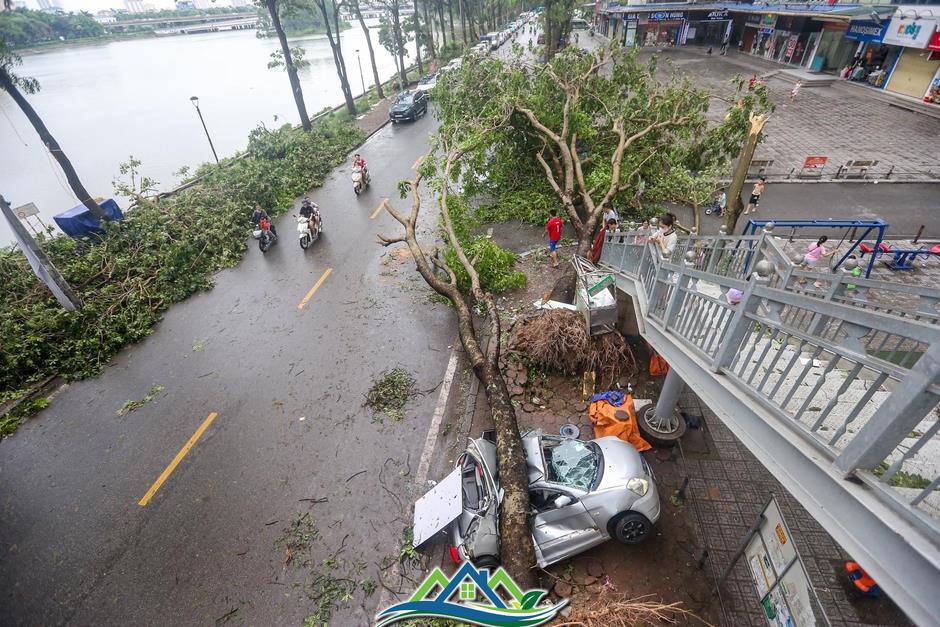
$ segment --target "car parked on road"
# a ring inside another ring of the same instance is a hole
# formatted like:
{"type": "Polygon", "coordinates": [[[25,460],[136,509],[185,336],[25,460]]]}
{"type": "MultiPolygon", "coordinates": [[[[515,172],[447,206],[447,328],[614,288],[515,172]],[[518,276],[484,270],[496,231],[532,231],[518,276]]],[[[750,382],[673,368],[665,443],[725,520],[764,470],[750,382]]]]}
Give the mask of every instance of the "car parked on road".
{"type": "Polygon", "coordinates": [[[401,93],[396,98],[389,110],[389,118],[393,124],[407,120],[414,122],[419,116],[423,115],[427,112],[428,104],[428,97],[425,92],[416,90],[401,93]]]}
{"type": "Polygon", "coordinates": [[[418,83],[416,90],[425,93],[430,97],[430,93],[437,84],[438,74],[428,74],[421,78],[418,83]]]}
{"type": "MultiPolygon", "coordinates": [[[[530,523],[538,566],[543,567],[573,556],[612,538],[629,545],[640,543],[647,538],[660,515],[659,497],[651,469],[632,445],[613,436],[587,441],[545,434],[535,431],[522,438],[527,463],[531,509],[530,523]]],[[[466,451],[455,462],[461,473],[462,513],[451,526],[451,557],[456,562],[468,559],[480,567],[497,565],[499,553],[498,514],[503,491],[499,484],[495,443],[485,437],[471,440],[466,451]]]]}

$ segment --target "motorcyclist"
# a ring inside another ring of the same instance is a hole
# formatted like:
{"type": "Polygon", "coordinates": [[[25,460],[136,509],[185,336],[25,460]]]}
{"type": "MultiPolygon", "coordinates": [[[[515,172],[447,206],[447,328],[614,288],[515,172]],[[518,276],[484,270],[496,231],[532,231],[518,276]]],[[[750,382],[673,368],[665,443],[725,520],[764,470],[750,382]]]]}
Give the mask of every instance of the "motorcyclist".
{"type": "Polygon", "coordinates": [[[367,166],[366,162],[359,153],[355,153],[353,167],[361,169],[364,180],[364,184],[368,182],[370,177],[367,166]]]}
{"type": "Polygon", "coordinates": [[[309,197],[304,197],[300,210],[300,215],[308,219],[308,227],[312,233],[317,233],[317,226],[320,220],[320,213],[318,205],[315,204],[310,201],[309,197]]]}
{"type": "Polygon", "coordinates": [[[259,203],[256,202],[255,206],[250,218],[255,227],[260,228],[260,223],[262,219],[268,220],[272,234],[277,237],[276,229],[273,221],[259,203]]]}

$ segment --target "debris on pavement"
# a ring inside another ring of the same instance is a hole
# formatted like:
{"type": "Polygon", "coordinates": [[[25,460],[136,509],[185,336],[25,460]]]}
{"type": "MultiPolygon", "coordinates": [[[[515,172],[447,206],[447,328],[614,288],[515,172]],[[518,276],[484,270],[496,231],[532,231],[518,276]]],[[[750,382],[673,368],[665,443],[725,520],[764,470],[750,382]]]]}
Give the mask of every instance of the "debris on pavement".
{"type": "Polygon", "coordinates": [[[165,388],[162,386],[158,385],[152,387],[146,396],[139,400],[132,400],[127,401],[117,410],[116,414],[118,417],[122,417],[131,412],[136,410],[150,402],[165,388]]]}
{"type": "Polygon", "coordinates": [[[289,525],[282,530],[282,536],[275,541],[275,548],[285,551],[283,561],[286,565],[291,562],[296,555],[306,553],[314,540],[318,538],[320,534],[315,522],[307,511],[296,515],[289,525]]]}
{"type": "Polygon", "coordinates": [[[404,407],[417,393],[415,378],[408,372],[401,368],[397,367],[389,371],[385,371],[381,373],[367,393],[364,405],[370,409],[376,418],[383,414],[397,423],[402,420],[404,407]]]}

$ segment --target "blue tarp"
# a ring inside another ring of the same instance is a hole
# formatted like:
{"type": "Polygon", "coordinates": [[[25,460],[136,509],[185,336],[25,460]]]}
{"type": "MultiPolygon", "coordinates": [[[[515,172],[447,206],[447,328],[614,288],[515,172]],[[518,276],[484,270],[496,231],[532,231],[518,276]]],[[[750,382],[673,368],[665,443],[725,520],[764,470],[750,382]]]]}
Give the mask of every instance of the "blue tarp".
{"type": "MultiPolygon", "coordinates": [[[[95,216],[82,204],[69,210],[54,216],[53,219],[62,231],[73,238],[77,238],[91,234],[104,232],[99,219],[95,216]]],[[[98,204],[111,220],[123,220],[123,214],[114,199],[108,199],[98,204]]]]}

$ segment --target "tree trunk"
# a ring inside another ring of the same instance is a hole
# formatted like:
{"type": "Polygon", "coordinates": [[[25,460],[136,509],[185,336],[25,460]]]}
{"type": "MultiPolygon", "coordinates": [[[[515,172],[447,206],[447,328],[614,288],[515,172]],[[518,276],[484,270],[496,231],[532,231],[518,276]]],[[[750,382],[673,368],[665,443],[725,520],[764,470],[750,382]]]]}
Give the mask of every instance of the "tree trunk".
{"type": "Polygon", "coordinates": [[[434,31],[433,23],[429,11],[429,5],[431,0],[424,0],[423,7],[424,19],[424,23],[427,33],[429,59],[433,59],[436,58],[434,31]]]}
{"type": "Polygon", "coordinates": [[[296,68],[294,65],[286,35],[280,21],[277,8],[277,0],[265,0],[265,4],[268,9],[271,19],[281,46],[283,56],[292,91],[302,126],[307,131],[311,131],[311,124],[307,112],[296,68]]]}
{"type": "Polygon", "coordinates": [[[376,87],[377,97],[384,100],[384,92],[378,71],[369,28],[365,23],[363,18],[358,0],[356,0],[353,5],[358,20],[365,35],[373,74],[373,79],[376,87]]]}
{"type": "MultiPolygon", "coordinates": [[[[447,9],[449,22],[449,26],[451,38],[452,43],[456,43],[457,39],[455,34],[454,17],[453,11],[452,0],[446,0],[447,4],[447,9]]],[[[443,29],[443,16],[442,18],[442,31],[443,29]]],[[[464,41],[466,44],[465,34],[464,36],[464,41]]]]}
{"type": "Polygon", "coordinates": [[[701,234],[701,209],[699,203],[693,203],[693,222],[696,235],[697,234],[701,234]]]}
{"type": "Polygon", "coordinates": [[[414,0],[413,6],[414,10],[413,20],[414,22],[416,53],[416,58],[419,76],[424,76],[424,71],[421,52],[421,43],[422,37],[420,15],[417,0],[414,0]]]}
{"type": "Polygon", "coordinates": [[[347,70],[342,52],[338,19],[339,13],[334,3],[332,6],[333,10],[332,14],[333,24],[331,28],[329,13],[326,6],[326,0],[315,0],[323,17],[327,35],[337,73],[341,84],[341,89],[343,93],[347,110],[350,115],[355,117],[358,113],[349,83],[347,70]],[[336,34],[335,41],[333,33],[334,29],[336,34]]]}
{"type": "Polygon", "coordinates": [[[446,47],[447,43],[446,22],[445,22],[443,2],[442,0],[438,0],[434,8],[440,28],[441,42],[441,47],[446,47]]]}
{"type": "Polygon", "coordinates": [[[394,31],[393,35],[396,41],[397,61],[400,83],[402,92],[405,89],[408,83],[406,72],[406,68],[404,60],[404,43],[402,35],[398,1],[394,0],[391,6],[391,11],[394,31]]]}
{"type": "Polygon", "coordinates": [[[741,151],[727,194],[728,204],[725,216],[725,224],[728,234],[733,234],[735,230],[737,221],[744,208],[741,197],[750,164],[755,152],[761,132],[768,119],[768,115],[756,115],[752,112],[749,117],[749,130],[741,151]]]}
{"type": "Polygon", "coordinates": [[[58,143],[47,128],[42,120],[14,83],[12,78],[4,68],[0,65],[0,89],[7,92],[25,115],[45,145],[62,169],[73,192],[83,205],[96,217],[101,221],[108,221],[109,218],[94,199],[90,195],[83,185],[70,161],[66,156],[58,143]]]}
{"type": "Polygon", "coordinates": [[[469,45],[468,37],[467,18],[465,8],[465,0],[458,0],[459,15],[461,24],[462,38],[464,45],[469,45]]]}

